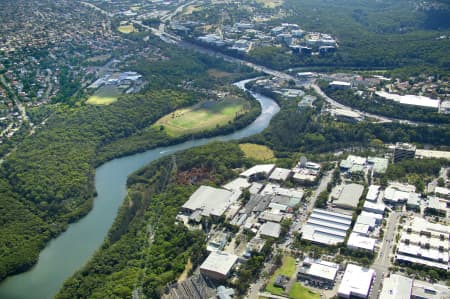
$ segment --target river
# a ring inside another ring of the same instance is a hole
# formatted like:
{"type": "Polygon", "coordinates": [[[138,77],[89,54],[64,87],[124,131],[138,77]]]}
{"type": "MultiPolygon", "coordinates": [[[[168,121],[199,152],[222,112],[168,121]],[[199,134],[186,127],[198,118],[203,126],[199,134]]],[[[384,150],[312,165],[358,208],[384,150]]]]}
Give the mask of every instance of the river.
{"type": "MultiPolygon", "coordinates": [[[[118,209],[122,203],[127,191],[126,186],[127,177],[132,173],[152,161],[179,151],[206,144],[215,141],[223,141],[236,140],[256,134],[265,129],[274,115],[279,111],[279,106],[271,99],[256,93],[251,93],[261,104],[262,112],[255,121],[245,128],[228,135],[194,140],[171,146],[157,148],[129,156],[112,160],[97,168],[95,178],[95,186],[98,194],[94,201],[93,209],[83,218],[69,226],[67,230],[48,244],[40,254],[38,263],[28,271],[8,278],[0,284],[0,299],[49,299],[54,297],[62,286],[65,280],[86,263],[102,243],[117,214],[118,209]]],[[[245,83],[253,79],[248,79],[234,84],[244,90],[245,83]]]]}

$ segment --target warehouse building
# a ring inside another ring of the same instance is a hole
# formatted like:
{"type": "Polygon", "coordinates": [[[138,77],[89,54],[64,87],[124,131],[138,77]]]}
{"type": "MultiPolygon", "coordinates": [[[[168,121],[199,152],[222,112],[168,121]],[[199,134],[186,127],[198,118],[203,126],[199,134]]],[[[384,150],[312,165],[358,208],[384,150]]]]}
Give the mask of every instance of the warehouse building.
{"type": "Polygon", "coordinates": [[[240,174],[241,177],[250,178],[248,179],[263,178],[268,178],[275,167],[275,164],[259,164],[261,165],[256,165],[248,169],[240,174]]]}
{"type": "Polygon", "coordinates": [[[281,226],[279,223],[269,222],[265,222],[260,228],[259,232],[260,236],[270,237],[274,238],[278,238],[280,236],[281,226]]]}
{"type": "Polygon", "coordinates": [[[200,269],[200,273],[212,279],[217,280],[224,280],[228,278],[230,274],[233,267],[238,260],[238,256],[228,253],[221,251],[212,251],[209,255],[205,261],[201,264],[200,269]]]}
{"type": "Polygon", "coordinates": [[[308,281],[309,284],[318,287],[330,287],[330,288],[334,285],[337,274],[340,265],[325,261],[306,258],[303,262],[302,266],[297,274],[297,279],[301,281],[308,281]]]}
{"type": "Polygon", "coordinates": [[[368,192],[366,196],[366,201],[375,202],[377,202],[377,198],[378,200],[380,186],[376,185],[370,185],[368,189],[368,192]]]}
{"type": "Polygon", "coordinates": [[[412,289],[411,294],[411,299],[446,299],[450,298],[450,288],[444,285],[436,284],[432,284],[424,281],[414,280],[412,289]]]}
{"type": "Polygon", "coordinates": [[[367,201],[365,201],[363,206],[363,210],[372,213],[384,215],[384,210],[385,212],[386,206],[382,203],[374,203],[367,201]]]}
{"type": "Polygon", "coordinates": [[[347,232],[350,228],[352,217],[348,215],[328,211],[319,209],[314,209],[307,222],[302,229],[302,239],[321,244],[330,245],[335,245],[344,242],[347,232]]]}
{"type": "Polygon", "coordinates": [[[290,169],[280,168],[276,167],[272,172],[269,177],[270,180],[277,181],[285,181],[291,176],[292,172],[290,169]]]}
{"type": "Polygon", "coordinates": [[[354,232],[352,232],[349,237],[347,243],[347,248],[355,250],[369,251],[368,252],[372,253],[374,252],[376,243],[376,239],[367,237],[354,232]]]}
{"type": "Polygon", "coordinates": [[[450,288],[444,285],[437,284],[433,284],[428,282],[418,280],[395,274],[391,274],[391,275],[383,280],[383,287],[381,291],[379,299],[446,299],[450,298],[450,288]]]}
{"type": "Polygon", "coordinates": [[[248,182],[249,181],[245,178],[241,178],[239,177],[224,185],[223,184],[223,188],[228,190],[231,191],[235,191],[237,192],[242,191],[245,189],[249,188],[252,184],[248,182]]]}
{"type": "Polygon", "coordinates": [[[182,206],[182,210],[186,213],[191,215],[192,218],[199,218],[197,217],[192,217],[194,213],[196,216],[215,217],[219,217],[223,215],[230,205],[237,201],[241,193],[241,192],[234,191],[234,192],[222,189],[220,189],[208,186],[200,186],[190,197],[188,201],[182,206]]]}
{"type": "Polygon", "coordinates": [[[352,264],[348,264],[346,269],[340,286],[338,292],[339,297],[346,298],[356,297],[359,298],[368,298],[369,292],[372,285],[373,280],[375,273],[374,269],[364,268],[352,264]]]}
{"type": "Polygon", "coordinates": [[[383,286],[380,295],[379,299],[410,299],[412,290],[413,280],[407,277],[396,274],[391,274],[390,277],[384,278],[383,282],[383,286]]]}
{"type": "Polygon", "coordinates": [[[331,196],[333,200],[333,204],[337,207],[345,209],[355,209],[357,206],[362,195],[364,190],[364,186],[357,184],[352,183],[347,185],[341,186],[336,187],[332,192],[331,196]]]}
{"type": "Polygon", "coordinates": [[[404,184],[396,183],[391,184],[385,189],[384,194],[383,201],[390,204],[394,206],[398,206],[402,205],[407,203],[409,199],[411,203],[416,200],[421,196],[417,193],[415,193],[415,186],[404,184]]]}

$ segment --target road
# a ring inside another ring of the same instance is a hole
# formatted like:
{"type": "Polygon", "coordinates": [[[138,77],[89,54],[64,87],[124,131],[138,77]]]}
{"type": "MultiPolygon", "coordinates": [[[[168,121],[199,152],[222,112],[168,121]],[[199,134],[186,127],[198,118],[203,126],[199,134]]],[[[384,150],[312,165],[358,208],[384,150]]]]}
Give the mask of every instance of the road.
{"type": "Polygon", "coordinates": [[[376,277],[373,285],[371,294],[370,299],[374,299],[378,298],[379,292],[381,289],[381,285],[383,280],[383,276],[388,272],[391,262],[390,258],[393,254],[392,250],[395,243],[395,236],[397,224],[399,220],[403,213],[392,211],[389,216],[386,227],[383,240],[377,257],[371,268],[376,271],[376,277]]]}
{"type": "MultiPolygon", "coordinates": [[[[285,72],[274,70],[267,67],[227,55],[217,51],[209,49],[184,41],[178,36],[168,33],[166,30],[165,22],[170,22],[172,18],[182,11],[186,7],[193,4],[199,0],[193,0],[182,4],[172,11],[161,17],[161,23],[158,29],[145,25],[140,21],[134,19],[129,20],[134,24],[142,27],[158,37],[166,43],[175,44],[181,47],[196,51],[202,53],[222,58],[227,61],[244,65],[262,73],[286,80],[293,80],[297,83],[302,84],[295,77],[285,72]]],[[[378,123],[384,123],[397,122],[414,126],[421,125],[432,125],[434,124],[414,122],[407,120],[398,119],[372,114],[349,107],[335,101],[324,93],[317,84],[310,84],[309,86],[314,89],[316,93],[322,97],[333,107],[350,111],[371,119],[378,123]]],[[[92,8],[109,17],[114,15],[88,2],[80,2],[83,4],[92,8]]]]}
{"type": "MultiPolygon", "coordinates": [[[[260,298],[260,291],[263,285],[266,283],[267,279],[264,278],[260,275],[259,279],[254,283],[250,285],[249,290],[247,296],[248,299],[256,299],[260,298]]],[[[270,269],[274,266],[269,262],[264,264],[264,268],[263,269],[260,273],[269,273],[270,269]]]]}
{"type": "Polygon", "coordinates": [[[331,106],[349,111],[351,111],[357,113],[362,116],[375,119],[379,122],[386,123],[396,121],[395,119],[390,118],[382,116],[372,114],[361,111],[344,105],[339,103],[328,96],[321,90],[319,86],[315,84],[311,84],[310,87],[314,89],[314,91],[328,102],[331,106]]]}

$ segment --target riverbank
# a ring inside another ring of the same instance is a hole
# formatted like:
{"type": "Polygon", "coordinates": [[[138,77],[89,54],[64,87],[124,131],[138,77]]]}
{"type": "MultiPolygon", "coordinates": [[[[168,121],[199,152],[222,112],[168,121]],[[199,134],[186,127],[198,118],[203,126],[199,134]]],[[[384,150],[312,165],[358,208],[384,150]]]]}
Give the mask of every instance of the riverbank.
{"type": "MultiPolygon", "coordinates": [[[[97,168],[95,176],[95,186],[97,193],[92,209],[85,217],[70,225],[66,231],[50,242],[40,254],[38,262],[30,271],[10,277],[0,284],[0,298],[6,298],[17,299],[40,298],[44,299],[53,297],[61,287],[64,281],[89,260],[89,259],[100,246],[107,235],[117,213],[118,209],[126,195],[126,183],[128,175],[149,163],[162,157],[179,151],[198,146],[214,141],[224,141],[240,139],[259,133],[266,128],[274,115],[279,111],[279,106],[272,100],[259,94],[251,93],[261,105],[261,113],[251,124],[244,128],[228,135],[187,141],[180,144],[164,147],[160,147],[137,154],[110,161],[97,168]]],[[[235,85],[242,89],[250,79],[238,82],[235,85]]]]}

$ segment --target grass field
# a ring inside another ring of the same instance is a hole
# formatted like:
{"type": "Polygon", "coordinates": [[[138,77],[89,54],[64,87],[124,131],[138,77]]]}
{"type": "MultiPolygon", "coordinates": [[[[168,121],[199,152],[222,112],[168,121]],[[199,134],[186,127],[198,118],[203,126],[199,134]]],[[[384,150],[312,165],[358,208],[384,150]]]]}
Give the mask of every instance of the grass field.
{"type": "Polygon", "coordinates": [[[279,275],[283,275],[288,277],[292,277],[295,273],[295,258],[291,256],[287,255],[286,254],[283,258],[281,267],[275,271],[275,272],[271,277],[266,287],[266,291],[275,295],[284,295],[285,292],[282,288],[276,287],[272,284],[275,282],[277,276],[279,275]]]}
{"type": "Polygon", "coordinates": [[[86,103],[88,104],[95,105],[108,105],[116,101],[117,101],[118,96],[121,95],[121,91],[116,87],[114,86],[108,85],[100,88],[91,96],[87,99],[86,103]]]}
{"type": "Polygon", "coordinates": [[[265,161],[274,160],[274,153],[269,147],[262,145],[247,143],[243,143],[245,144],[239,144],[240,149],[242,150],[247,158],[255,159],[256,160],[265,161]]]}
{"type": "Polygon", "coordinates": [[[233,120],[238,113],[241,114],[246,111],[246,104],[244,100],[224,100],[220,101],[209,101],[187,108],[177,110],[159,119],[153,126],[153,127],[159,128],[161,125],[169,136],[175,137],[187,134],[194,133],[214,128],[219,125],[224,125],[233,120]]]}
{"type": "Polygon", "coordinates": [[[127,25],[122,25],[118,27],[118,31],[125,34],[129,34],[130,33],[138,31],[134,28],[133,24],[129,24],[127,25]]]}
{"type": "Polygon", "coordinates": [[[295,283],[294,283],[289,293],[289,297],[295,299],[319,299],[321,298],[320,294],[317,293],[312,291],[305,287],[301,284],[297,282],[295,283]]]}

